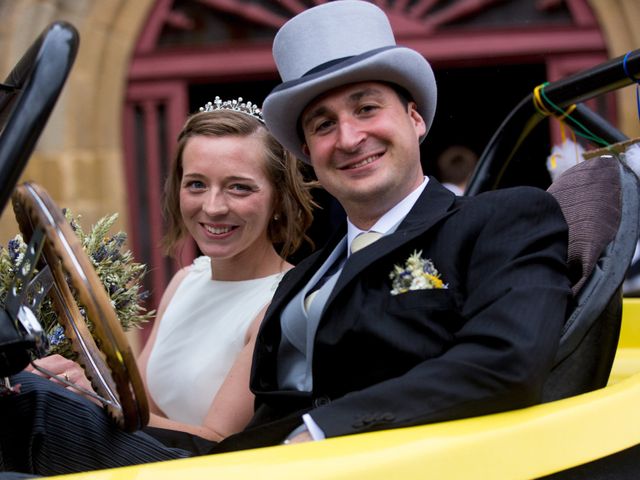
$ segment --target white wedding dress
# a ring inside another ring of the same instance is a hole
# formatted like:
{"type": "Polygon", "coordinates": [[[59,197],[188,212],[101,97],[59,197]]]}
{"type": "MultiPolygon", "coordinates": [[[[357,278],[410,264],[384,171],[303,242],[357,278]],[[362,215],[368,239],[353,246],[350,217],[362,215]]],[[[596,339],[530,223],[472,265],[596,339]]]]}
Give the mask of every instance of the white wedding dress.
{"type": "Polygon", "coordinates": [[[244,346],[247,329],[260,311],[271,299],[283,274],[279,273],[266,277],[243,281],[222,281],[212,280],[210,259],[205,256],[196,258],[189,272],[178,287],[162,318],[148,363],[146,373],[148,390],[155,403],[170,419],[190,424],[201,425],[217,392],[239,353],[244,346]]]}

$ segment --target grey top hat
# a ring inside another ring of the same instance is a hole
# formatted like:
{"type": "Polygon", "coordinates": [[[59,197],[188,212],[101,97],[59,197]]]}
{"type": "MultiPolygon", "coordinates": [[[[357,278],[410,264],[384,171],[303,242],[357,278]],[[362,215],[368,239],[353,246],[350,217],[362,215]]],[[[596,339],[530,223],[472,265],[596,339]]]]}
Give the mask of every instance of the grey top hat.
{"type": "Polygon", "coordinates": [[[336,0],[317,6],[298,14],[281,27],[274,40],[273,55],[283,82],[268,95],[263,104],[263,113],[267,126],[278,141],[299,158],[308,162],[308,158],[302,151],[303,140],[299,137],[297,127],[298,120],[305,107],[317,96],[334,88],[348,84],[366,81],[381,81],[396,84],[407,90],[417,104],[419,112],[425,121],[428,130],[433,120],[437,98],[437,89],[432,69],[424,57],[412,49],[397,46],[388,18],[382,10],[369,2],[357,0],[336,0]]]}

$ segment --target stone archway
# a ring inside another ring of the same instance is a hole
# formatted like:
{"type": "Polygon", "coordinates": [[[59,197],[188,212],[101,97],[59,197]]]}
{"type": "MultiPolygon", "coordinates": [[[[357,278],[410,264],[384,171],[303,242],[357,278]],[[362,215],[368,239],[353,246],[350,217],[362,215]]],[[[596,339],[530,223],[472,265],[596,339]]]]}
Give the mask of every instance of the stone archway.
{"type": "MultiPolygon", "coordinates": [[[[124,186],[121,119],[130,55],[141,27],[155,0],[97,2],[89,0],[10,0],[0,3],[0,15],[3,20],[0,32],[0,65],[7,74],[30,44],[51,21],[64,20],[74,25],[80,33],[80,46],[77,58],[64,90],[23,176],[44,186],[59,205],[71,208],[75,213],[83,215],[83,223],[89,225],[106,213],[120,212],[119,228],[124,229],[127,222],[126,196],[124,186]]],[[[9,208],[3,215],[0,224],[0,233],[3,243],[18,231],[9,208]]]]}

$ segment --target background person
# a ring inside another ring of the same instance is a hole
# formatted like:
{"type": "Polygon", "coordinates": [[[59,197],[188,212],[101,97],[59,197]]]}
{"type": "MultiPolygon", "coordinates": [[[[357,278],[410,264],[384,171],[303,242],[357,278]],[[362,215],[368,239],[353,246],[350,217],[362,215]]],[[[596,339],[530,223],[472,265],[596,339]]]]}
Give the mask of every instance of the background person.
{"type": "Polygon", "coordinates": [[[460,145],[454,145],[446,149],[438,156],[437,161],[438,178],[442,185],[457,195],[464,195],[467,184],[475,168],[478,158],[476,154],[466,146],[460,145]]]}

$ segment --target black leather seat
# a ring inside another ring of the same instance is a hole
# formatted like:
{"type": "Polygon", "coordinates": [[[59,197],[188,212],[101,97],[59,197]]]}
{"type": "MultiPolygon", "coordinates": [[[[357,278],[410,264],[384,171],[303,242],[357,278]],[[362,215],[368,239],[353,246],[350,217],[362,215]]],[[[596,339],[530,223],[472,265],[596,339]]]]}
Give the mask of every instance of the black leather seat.
{"type": "Polygon", "coordinates": [[[620,331],[622,312],[622,284],[633,256],[638,237],[640,213],[640,184],[637,176],[615,155],[605,155],[579,163],[566,171],[548,188],[558,201],[569,226],[569,245],[568,262],[573,284],[574,304],[567,317],[554,367],[543,391],[543,401],[551,401],[583,393],[606,386],[616,351],[620,331]]]}

